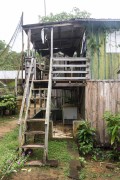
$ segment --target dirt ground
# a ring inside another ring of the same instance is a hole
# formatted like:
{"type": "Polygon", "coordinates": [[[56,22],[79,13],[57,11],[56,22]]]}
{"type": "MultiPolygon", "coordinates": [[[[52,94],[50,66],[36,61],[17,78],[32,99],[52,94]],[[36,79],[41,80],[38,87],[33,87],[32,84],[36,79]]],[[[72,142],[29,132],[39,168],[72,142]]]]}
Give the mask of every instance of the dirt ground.
{"type": "Polygon", "coordinates": [[[1,138],[7,133],[14,129],[17,125],[17,119],[13,117],[11,118],[14,119],[9,121],[3,122],[1,122],[0,125],[0,138],[1,138]]]}
{"type": "MultiPolygon", "coordinates": [[[[86,161],[88,161],[87,162],[84,168],[81,168],[79,161],[78,162],[79,156],[78,151],[73,150],[71,146],[72,146],[72,143],[69,143],[72,141],[67,140],[67,148],[69,152],[69,153],[75,158],[71,160],[69,164],[69,167],[65,173],[65,164],[63,164],[60,162],[59,161],[59,166],[55,168],[51,167],[26,167],[22,169],[19,173],[15,174],[11,177],[11,180],[53,180],[84,180],[82,179],[89,180],[120,180],[120,168],[119,168],[116,166],[113,167],[115,168],[107,168],[106,166],[110,164],[107,161],[103,162],[96,162],[88,158],[86,161]]],[[[115,163],[111,164],[114,165],[115,165],[115,163]]]]}

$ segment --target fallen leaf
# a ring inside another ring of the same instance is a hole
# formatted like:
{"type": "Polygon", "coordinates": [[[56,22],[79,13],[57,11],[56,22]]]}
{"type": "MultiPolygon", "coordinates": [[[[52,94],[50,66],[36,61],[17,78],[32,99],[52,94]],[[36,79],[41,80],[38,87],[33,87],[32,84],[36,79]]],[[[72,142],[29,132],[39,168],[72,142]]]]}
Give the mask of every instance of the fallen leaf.
{"type": "Polygon", "coordinates": [[[27,170],[29,171],[27,172],[31,172],[31,168],[27,170]]]}
{"type": "Polygon", "coordinates": [[[23,171],[27,171],[27,169],[20,169],[23,171]]]}

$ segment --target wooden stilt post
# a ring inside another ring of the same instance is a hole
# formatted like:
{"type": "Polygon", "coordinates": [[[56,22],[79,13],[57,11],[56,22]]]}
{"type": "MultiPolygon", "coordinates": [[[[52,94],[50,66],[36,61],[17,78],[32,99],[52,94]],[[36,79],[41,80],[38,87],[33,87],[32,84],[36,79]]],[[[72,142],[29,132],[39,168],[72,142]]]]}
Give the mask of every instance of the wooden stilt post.
{"type": "MultiPolygon", "coordinates": [[[[31,29],[29,29],[28,32],[28,36],[27,49],[27,56],[29,59],[30,55],[30,48],[31,34],[31,29]]],[[[29,89],[28,87],[26,98],[26,108],[28,105],[28,99],[29,93],[29,89]]],[[[26,62],[26,66],[28,66],[29,63],[30,66],[30,62],[28,62],[28,64],[26,62]]],[[[25,74],[25,79],[27,79],[26,75],[25,74]]],[[[28,72],[24,72],[27,73],[28,73],[28,72]]],[[[27,71],[27,67],[26,70],[27,71]]],[[[27,74],[27,76],[28,76],[28,75],[27,74]]]]}
{"type": "Polygon", "coordinates": [[[31,29],[29,29],[28,32],[28,36],[27,49],[27,57],[30,57],[30,47],[31,35],[31,29]]]}

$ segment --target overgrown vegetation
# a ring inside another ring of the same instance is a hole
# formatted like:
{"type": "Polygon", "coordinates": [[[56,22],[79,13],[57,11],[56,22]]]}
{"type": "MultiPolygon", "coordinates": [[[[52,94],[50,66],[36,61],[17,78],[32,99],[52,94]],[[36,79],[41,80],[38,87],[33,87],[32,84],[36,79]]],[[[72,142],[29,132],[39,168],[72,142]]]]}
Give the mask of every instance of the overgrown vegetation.
{"type": "Polygon", "coordinates": [[[74,7],[71,12],[67,13],[68,12],[62,12],[54,15],[53,13],[49,13],[51,14],[47,16],[39,16],[39,21],[40,23],[45,22],[54,22],[68,20],[78,18],[89,18],[91,14],[89,12],[85,11],[81,11],[79,8],[75,7],[74,7]]]}
{"type": "Polygon", "coordinates": [[[92,153],[94,145],[95,135],[95,129],[91,128],[90,124],[86,121],[82,121],[79,127],[78,128],[77,138],[79,150],[81,155],[84,155],[92,153]]]}
{"type": "Polygon", "coordinates": [[[94,146],[96,141],[96,136],[95,129],[91,128],[90,124],[86,121],[82,121],[78,129],[77,137],[77,141],[80,154],[81,155],[85,156],[86,155],[92,155],[91,158],[96,161],[103,161],[107,159],[112,160],[120,160],[120,114],[113,115],[112,113],[108,112],[107,111],[104,115],[104,119],[106,120],[107,124],[107,129],[110,140],[110,145],[108,150],[106,151],[105,152],[103,148],[97,148],[94,146]]]}
{"type": "MultiPolygon", "coordinates": [[[[18,151],[15,150],[18,148],[18,128],[15,129],[15,130],[11,132],[6,134],[2,140],[0,142],[0,178],[9,176],[13,173],[18,172],[24,165],[25,160],[26,162],[26,158],[31,159],[41,159],[43,155],[41,151],[39,150],[34,151],[34,153],[30,158],[21,156],[23,157],[18,158],[18,151]]],[[[62,163],[63,171],[65,176],[67,176],[69,171],[69,163],[72,158],[73,158],[69,152],[68,151],[67,147],[67,143],[65,140],[51,141],[50,139],[49,144],[49,159],[55,159],[62,163]]]]}
{"type": "Polygon", "coordinates": [[[0,170],[0,174],[1,180],[5,177],[10,175],[11,173],[15,172],[15,173],[23,167],[24,167],[24,165],[27,159],[27,156],[23,156],[23,155],[19,157],[17,154],[18,153],[13,152],[8,154],[7,154],[6,158],[4,160],[1,165],[0,170]]]}

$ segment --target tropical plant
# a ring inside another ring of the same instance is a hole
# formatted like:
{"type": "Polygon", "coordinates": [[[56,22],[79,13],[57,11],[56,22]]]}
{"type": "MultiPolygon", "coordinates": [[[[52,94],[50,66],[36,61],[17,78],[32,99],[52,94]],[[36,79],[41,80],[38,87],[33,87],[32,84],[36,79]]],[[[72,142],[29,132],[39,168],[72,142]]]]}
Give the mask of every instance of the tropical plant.
{"type": "Polygon", "coordinates": [[[0,111],[2,115],[4,111],[9,110],[12,114],[14,112],[15,113],[17,106],[16,101],[16,97],[14,95],[10,94],[6,95],[0,96],[0,111]]]}
{"type": "Polygon", "coordinates": [[[111,112],[107,112],[104,114],[104,118],[107,123],[107,131],[109,135],[110,139],[110,143],[111,145],[113,150],[110,154],[110,155],[112,158],[116,158],[116,157],[120,159],[120,114],[112,114],[111,112]]]}
{"type": "Polygon", "coordinates": [[[77,137],[78,144],[80,153],[84,155],[89,154],[92,152],[95,139],[94,137],[95,135],[95,129],[94,129],[90,126],[89,122],[85,121],[82,121],[78,128],[77,137]]]}
{"type": "Polygon", "coordinates": [[[107,129],[108,133],[110,136],[111,145],[117,146],[120,142],[120,114],[115,114],[115,115],[109,112],[106,112],[104,115],[104,119],[106,120],[107,124],[107,129]]]}

